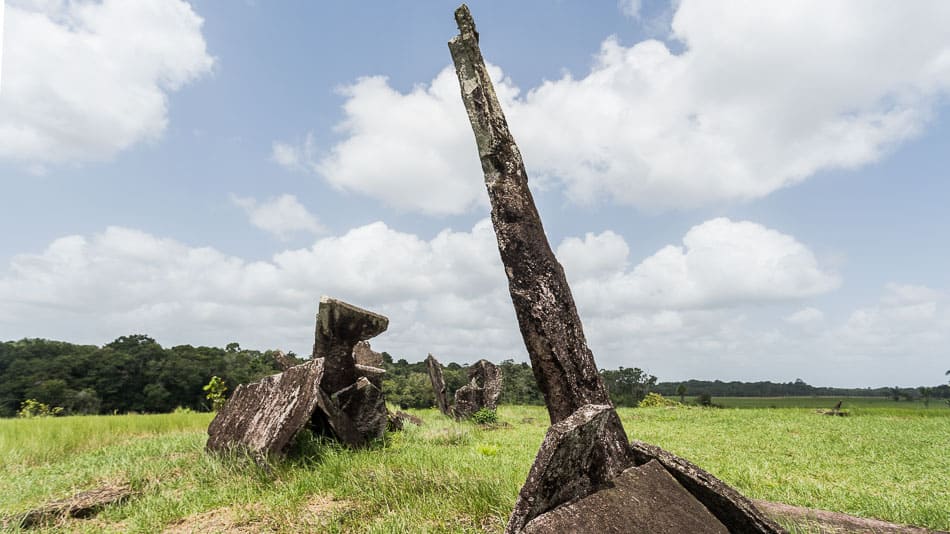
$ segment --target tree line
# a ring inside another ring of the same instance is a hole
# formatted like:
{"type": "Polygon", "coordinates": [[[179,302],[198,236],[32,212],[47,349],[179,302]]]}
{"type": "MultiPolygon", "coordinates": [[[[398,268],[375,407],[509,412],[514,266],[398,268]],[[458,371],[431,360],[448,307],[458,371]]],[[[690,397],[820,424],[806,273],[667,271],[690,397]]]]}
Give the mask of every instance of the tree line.
{"type": "MultiPolygon", "coordinates": [[[[211,407],[203,389],[216,375],[227,385],[229,395],[238,384],[251,382],[281,371],[281,361],[304,362],[292,353],[285,356],[274,350],[261,351],[242,349],[238,343],[230,343],[225,348],[184,345],[165,348],[149,336],[137,334],[121,337],[101,347],[40,339],[0,342],[0,417],[14,417],[25,401],[31,399],[52,407],[62,408],[63,414],[164,413],[180,408],[208,411],[211,407]]],[[[946,384],[932,388],[905,388],[848,389],[813,387],[800,380],[787,383],[757,382],[752,383],[711,381],[657,382],[657,378],[636,367],[599,371],[616,406],[635,406],[651,391],[668,397],[725,396],[898,396],[917,399],[925,389],[929,398],[950,398],[950,387],[946,384]]],[[[384,354],[383,390],[389,402],[403,408],[427,408],[436,405],[424,360],[413,363],[384,354]]],[[[501,404],[542,405],[543,399],[529,364],[508,359],[498,363],[504,376],[501,404]]],[[[443,371],[449,396],[468,382],[466,365],[448,362],[443,371]]]]}
{"type": "Polygon", "coordinates": [[[950,385],[945,384],[933,387],[904,388],[896,387],[860,388],[842,388],[811,386],[799,378],[792,382],[780,383],[765,381],[756,382],[687,380],[683,382],[659,382],[651,390],[665,396],[679,396],[682,387],[683,394],[693,396],[706,395],[714,397],[763,397],[808,396],[861,397],[888,397],[894,400],[916,400],[925,396],[935,398],[950,398],[950,385]]]}

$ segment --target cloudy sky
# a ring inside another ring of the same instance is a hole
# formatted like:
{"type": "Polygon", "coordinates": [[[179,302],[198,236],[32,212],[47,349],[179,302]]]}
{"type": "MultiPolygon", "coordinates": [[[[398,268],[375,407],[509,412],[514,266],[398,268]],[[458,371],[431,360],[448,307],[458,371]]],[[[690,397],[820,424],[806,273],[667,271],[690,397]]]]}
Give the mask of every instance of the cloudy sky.
{"type": "MultiPolygon", "coordinates": [[[[100,345],[127,333],[147,333],[166,346],[187,343],[285,349],[309,355],[317,301],[324,293],[388,315],[391,329],[373,341],[374,348],[417,362],[430,351],[444,361],[526,359],[500,264],[475,147],[445,42],[456,33],[450,2],[345,3],[183,0],[7,0],[4,12],[0,93],[0,340],[39,337],[100,345]]],[[[595,357],[602,368],[640,367],[662,379],[805,380],[815,385],[864,386],[937,384],[950,366],[950,182],[950,1],[669,2],[541,0],[512,3],[471,2],[484,52],[525,161],[548,236],[568,274],[595,357]]]]}

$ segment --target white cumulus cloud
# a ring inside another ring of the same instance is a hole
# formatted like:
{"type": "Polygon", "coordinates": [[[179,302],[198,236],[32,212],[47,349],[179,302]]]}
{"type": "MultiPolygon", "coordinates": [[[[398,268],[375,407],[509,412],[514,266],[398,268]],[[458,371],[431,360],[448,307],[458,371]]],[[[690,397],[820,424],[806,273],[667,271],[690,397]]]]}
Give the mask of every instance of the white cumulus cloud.
{"type": "Polygon", "coordinates": [[[50,2],[11,0],[6,10],[2,90],[0,101],[0,158],[32,165],[104,159],[136,143],[159,138],[168,123],[168,96],[173,91],[209,72],[214,63],[201,32],[202,21],[189,4],[180,0],[105,0],[101,2],[70,1],[50,2]]]}
{"type": "Polygon", "coordinates": [[[282,240],[288,239],[293,233],[306,232],[313,234],[323,233],[327,229],[292,195],[284,194],[260,203],[254,198],[232,195],[231,199],[233,203],[241,208],[246,212],[252,225],[270,233],[282,240]]]}
{"type": "MultiPolygon", "coordinates": [[[[468,231],[443,230],[429,241],[378,222],[316,240],[311,247],[284,250],[267,261],[249,261],[206,247],[197,247],[126,228],[112,227],[91,236],[68,236],[55,240],[39,253],[17,255],[0,275],[0,338],[49,337],[99,344],[132,332],[146,332],[165,344],[189,343],[222,344],[236,340],[247,346],[308,351],[317,299],[325,293],[388,315],[391,329],[377,340],[376,347],[412,359],[431,351],[451,361],[521,357],[524,353],[490,221],[481,220],[468,231]]],[[[628,248],[622,237],[612,232],[565,239],[558,248],[592,344],[603,366],[631,365],[631,339],[636,339],[637,351],[667,356],[688,347],[692,354],[724,349],[743,337],[742,322],[734,308],[764,300],[794,300],[827,289],[833,279],[815,266],[808,250],[792,238],[750,223],[711,220],[689,231],[679,252],[683,266],[671,277],[647,268],[662,251],[632,267],[627,264],[628,248]],[[729,268],[713,277],[690,262],[716,259],[716,252],[703,248],[717,242],[726,248],[721,254],[737,256],[736,263],[714,262],[713,271],[724,265],[729,268]],[[791,260],[775,263],[781,249],[791,260]],[[682,285],[690,287],[686,294],[677,292],[682,285]],[[777,289],[763,282],[770,277],[777,289]]]]}
{"type": "Polygon", "coordinates": [[[682,246],[670,245],[661,249],[631,269],[626,268],[627,246],[623,240],[609,231],[599,235],[588,234],[583,241],[568,239],[558,249],[558,255],[570,279],[578,302],[591,302],[591,313],[615,313],[633,309],[708,309],[746,303],[792,300],[825,293],[840,285],[839,276],[821,267],[813,253],[793,237],[748,221],[735,222],[725,218],[716,218],[693,227],[684,236],[682,246]]]}
{"type": "MultiPolygon", "coordinates": [[[[613,37],[605,39],[588,74],[548,81],[522,94],[493,67],[493,77],[532,178],[560,185],[575,202],[590,202],[605,199],[654,211],[760,198],[829,168],[856,168],[875,161],[924,128],[950,87],[950,4],[939,0],[908,3],[856,0],[833,3],[810,0],[785,4],[684,1],[676,6],[671,35],[685,46],[678,54],[661,41],[648,40],[626,47],[613,37]]],[[[344,120],[337,128],[344,138],[312,166],[331,184],[381,199],[394,206],[434,214],[464,212],[482,199],[480,167],[453,71],[446,68],[433,80],[404,94],[392,88],[383,77],[364,77],[345,89],[344,120]]]]}

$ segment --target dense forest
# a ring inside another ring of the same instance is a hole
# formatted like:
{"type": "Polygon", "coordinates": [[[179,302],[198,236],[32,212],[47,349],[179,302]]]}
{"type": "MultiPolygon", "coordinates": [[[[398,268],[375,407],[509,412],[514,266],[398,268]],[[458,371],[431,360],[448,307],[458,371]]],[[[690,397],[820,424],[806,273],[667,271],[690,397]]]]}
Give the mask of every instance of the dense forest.
{"type": "MultiPolygon", "coordinates": [[[[165,348],[147,335],[132,335],[121,337],[101,347],[40,339],[0,342],[0,417],[13,417],[28,398],[53,407],[61,407],[64,414],[141,413],[169,412],[179,407],[195,410],[211,409],[203,388],[214,375],[222,378],[230,393],[234,387],[280,371],[280,358],[303,362],[292,353],[285,356],[276,351],[245,350],[236,342],[223,348],[183,345],[165,348]]],[[[920,394],[916,389],[883,388],[873,389],[845,389],[813,387],[800,380],[788,383],[757,382],[753,383],[690,380],[682,383],[657,383],[657,378],[637,368],[621,368],[614,370],[600,370],[613,401],[617,406],[634,406],[651,390],[671,397],[680,395],[743,396],[887,396],[897,398],[914,398],[920,394]]],[[[434,406],[435,402],[424,361],[410,363],[404,359],[395,360],[383,352],[385,375],[383,386],[388,401],[404,408],[424,408],[434,406]]],[[[504,377],[500,402],[504,404],[544,404],[529,364],[506,360],[499,363],[504,377]]],[[[445,365],[444,376],[450,395],[467,382],[466,366],[455,363],[445,365]]],[[[950,397],[950,385],[931,388],[933,398],[950,397]]]]}

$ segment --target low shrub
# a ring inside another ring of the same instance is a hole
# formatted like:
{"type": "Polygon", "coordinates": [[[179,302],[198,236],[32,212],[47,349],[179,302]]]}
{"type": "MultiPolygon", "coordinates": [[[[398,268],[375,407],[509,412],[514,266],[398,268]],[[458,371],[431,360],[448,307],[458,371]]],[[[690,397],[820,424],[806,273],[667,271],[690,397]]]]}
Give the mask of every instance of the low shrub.
{"type": "Polygon", "coordinates": [[[636,406],[645,408],[652,407],[670,407],[681,406],[681,403],[672,399],[665,398],[661,394],[652,392],[646,395],[636,406]]]}

